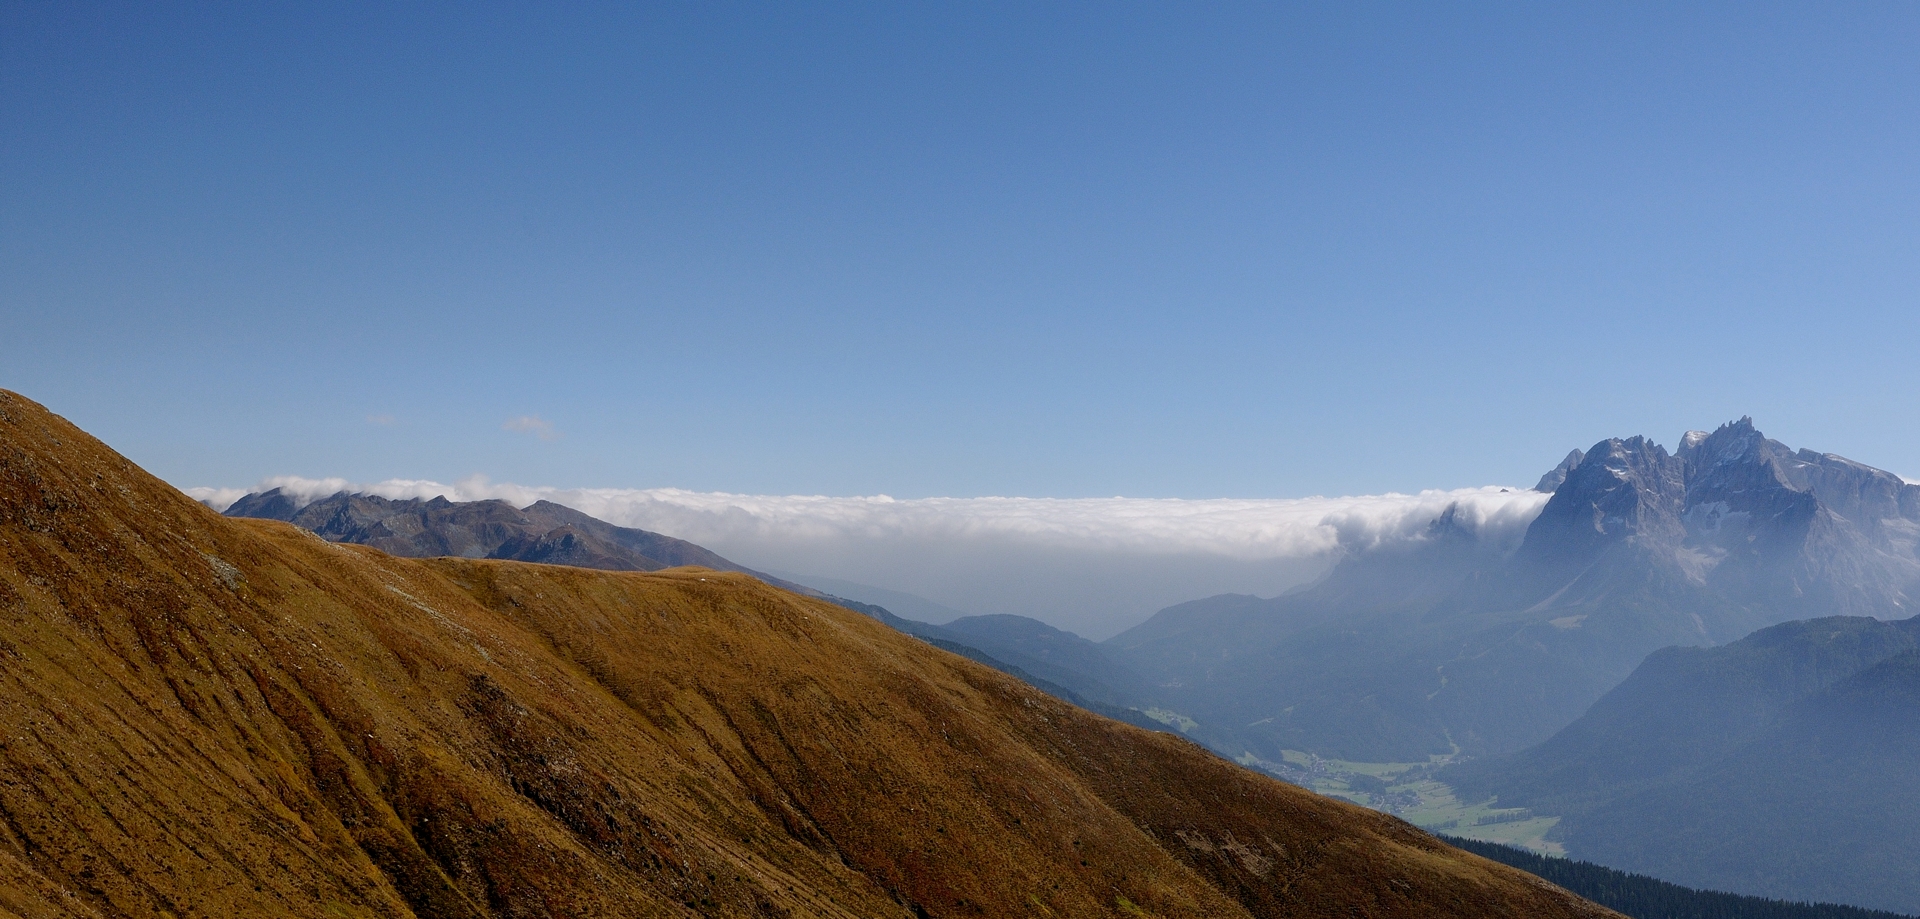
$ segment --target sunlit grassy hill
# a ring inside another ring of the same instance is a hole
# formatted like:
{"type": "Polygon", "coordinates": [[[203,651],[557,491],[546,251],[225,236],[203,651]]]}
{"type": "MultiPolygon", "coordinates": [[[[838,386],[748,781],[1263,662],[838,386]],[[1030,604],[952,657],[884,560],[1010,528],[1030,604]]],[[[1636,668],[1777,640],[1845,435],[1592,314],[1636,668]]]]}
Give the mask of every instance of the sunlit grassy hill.
{"type": "Polygon", "coordinates": [[[0,916],[1165,916],[1611,916],[1523,873],[1453,849],[1399,821],[1255,775],[1178,738],[1104,720],[842,608],[711,569],[610,572],[502,561],[398,559],[364,547],[333,545],[285,523],[225,519],[181,495],[36,404],[0,392],[0,916]]]}

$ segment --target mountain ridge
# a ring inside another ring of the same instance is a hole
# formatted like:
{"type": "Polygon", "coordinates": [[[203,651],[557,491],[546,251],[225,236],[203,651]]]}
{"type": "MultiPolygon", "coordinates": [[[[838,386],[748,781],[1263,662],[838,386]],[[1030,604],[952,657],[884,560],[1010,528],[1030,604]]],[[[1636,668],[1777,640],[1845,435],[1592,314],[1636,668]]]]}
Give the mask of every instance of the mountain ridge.
{"type": "Polygon", "coordinates": [[[521,561],[617,571],[654,571],[686,564],[747,574],[775,586],[827,600],[867,614],[896,629],[1015,676],[1074,704],[1138,725],[1159,727],[1137,710],[1150,705],[1136,675],[1104,659],[1094,643],[1026,617],[991,617],[1003,626],[1017,619],[1022,637],[1004,641],[994,630],[975,629],[972,633],[903,617],[877,604],[855,601],[739,565],[697,544],[645,530],[621,527],[545,499],[521,509],[499,499],[457,502],[441,497],[401,499],[344,491],[301,504],[278,488],[241,497],[222,512],[229,517],[279,520],[300,526],[329,541],[369,546],[404,558],[458,557],[521,561]],[[1031,636],[1042,636],[1047,648],[1025,649],[1020,645],[1031,636]],[[1066,663],[1049,660],[1053,649],[1072,648],[1066,663]]]}
{"type": "Polygon", "coordinates": [[[528,561],[613,570],[652,571],[687,565],[744,573],[783,588],[820,597],[819,591],[741,566],[697,544],[650,531],[618,526],[543,498],[521,509],[499,498],[457,503],[445,497],[394,499],[372,494],[343,491],[302,503],[278,488],[241,497],[223,511],[224,516],[279,520],[301,526],[330,541],[367,545],[397,556],[419,558],[444,556],[528,561]]]}

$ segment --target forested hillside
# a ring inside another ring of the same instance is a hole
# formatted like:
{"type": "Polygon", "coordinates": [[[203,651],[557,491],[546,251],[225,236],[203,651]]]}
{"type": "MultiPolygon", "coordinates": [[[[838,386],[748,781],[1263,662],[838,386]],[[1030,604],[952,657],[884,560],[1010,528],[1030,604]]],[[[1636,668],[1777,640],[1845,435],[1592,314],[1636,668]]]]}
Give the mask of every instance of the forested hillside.
{"type": "Polygon", "coordinates": [[[1859,617],[1831,617],[1783,624],[1720,648],[1669,648],[1656,654],[1581,719],[1541,746],[1512,757],[1464,764],[1442,772],[1442,778],[1468,797],[1498,796],[1501,805],[1563,816],[1554,834],[1572,856],[1693,886],[1788,899],[1826,901],[1920,913],[1920,874],[1911,870],[1911,856],[1920,846],[1920,652],[1915,639],[1920,621],[1881,622],[1859,617]]]}
{"type": "Polygon", "coordinates": [[[1642,875],[1623,872],[1586,862],[1546,856],[1494,843],[1448,837],[1450,843],[1481,856],[1527,871],[1581,896],[1637,919],[1912,919],[1904,914],[1841,905],[1794,902],[1692,889],[1642,875]]]}

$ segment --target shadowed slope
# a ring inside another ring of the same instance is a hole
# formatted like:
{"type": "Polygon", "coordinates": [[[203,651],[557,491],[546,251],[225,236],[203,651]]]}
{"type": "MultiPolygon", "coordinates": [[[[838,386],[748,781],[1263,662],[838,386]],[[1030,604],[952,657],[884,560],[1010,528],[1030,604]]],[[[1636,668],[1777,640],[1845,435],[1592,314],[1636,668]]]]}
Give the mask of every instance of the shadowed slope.
{"type": "Polygon", "coordinates": [[[1793,705],[1877,663],[1920,646],[1920,620],[1885,622],[1863,617],[1828,617],[1774,625],[1730,644],[1713,648],[1671,647],[1654,652],[1620,685],[1609,691],[1579,719],[1542,744],[1519,753],[1451,766],[1441,776],[1459,793],[1474,800],[1499,795],[1504,806],[1525,807],[1566,818],[1560,829],[1563,835],[1596,807],[1603,809],[1641,791],[1694,776],[1775,727],[1793,705]]]}
{"type": "Polygon", "coordinates": [[[1236,916],[1610,916],[1513,870],[1456,851],[1394,820],[1252,775],[1183,741],[1102,720],[842,608],[777,590],[743,575],[688,569],[641,575],[457,558],[420,562],[325,542],[283,523],[226,520],[176,493],[35,404],[0,392],[0,909],[15,915],[480,916],[1236,916]]]}
{"type": "Polygon", "coordinates": [[[1920,763],[1920,619],[1885,622],[1862,617],[1828,617],[1777,625],[1717,648],[1670,648],[1657,652],[1577,721],[1540,746],[1512,756],[1449,767],[1440,777],[1469,799],[1498,793],[1501,805],[1561,816],[1553,835],[1576,857],[1693,886],[1787,899],[1829,901],[1920,914],[1920,876],[1910,868],[1920,841],[1920,795],[1912,779],[1920,763]]]}

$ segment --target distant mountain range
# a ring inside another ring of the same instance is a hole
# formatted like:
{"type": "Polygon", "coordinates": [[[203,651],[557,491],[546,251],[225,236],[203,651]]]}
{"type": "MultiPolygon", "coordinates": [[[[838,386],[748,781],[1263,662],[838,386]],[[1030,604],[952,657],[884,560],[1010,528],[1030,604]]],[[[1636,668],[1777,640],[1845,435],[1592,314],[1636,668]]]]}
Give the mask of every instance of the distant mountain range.
{"type": "Polygon", "coordinates": [[[1919,914],[1920,781],[1920,618],[1889,622],[1859,617],[1828,617],[1776,625],[1722,647],[1661,649],[1577,720],[1544,743],[1521,753],[1453,766],[1440,774],[1461,793],[1475,798],[1498,794],[1500,805],[1563,817],[1554,834],[1573,856],[1689,885],[1780,898],[1822,900],[1919,914]]]}
{"type": "Polygon", "coordinates": [[[1185,713],[1265,759],[1292,748],[1361,761],[1424,761],[1430,754],[1507,752],[1537,744],[1571,722],[1657,647],[1725,643],[1781,621],[1839,613],[1886,618],[1910,616],[1920,589],[1920,489],[1895,475],[1829,454],[1790,450],[1742,419],[1712,433],[1690,432],[1674,454],[1642,437],[1605,440],[1568,458],[1540,482],[1554,493],[1515,550],[1481,540],[1472,521],[1450,509],[1432,521],[1421,539],[1375,547],[1356,547],[1318,584],[1271,600],[1228,595],[1175,606],[1102,645],[1111,657],[1146,677],[1161,704],[1185,713]]]}
{"type": "Polygon", "coordinates": [[[916,594],[876,587],[868,584],[813,575],[774,571],[775,575],[820,591],[827,594],[880,606],[903,617],[928,623],[943,623],[966,617],[969,613],[916,594]]]}
{"type": "Polygon", "coordinates": [[[653,571],[689,565],[749,574],[781,587],[816,596],[820,592],[740,566],[699,545],[650,531],[616,526],[565,506],[542,500],[522,509],[500,499],[456,503],[445,498],[394,500],[375,495],[343,492],[302,504],[278,488],[242,497],[223,511],[227,516],[279,520],[301,526],[330,541],[366,545],[397,556],[415,558],[448,557],[514,560],[610,570],[653,571]]]}

